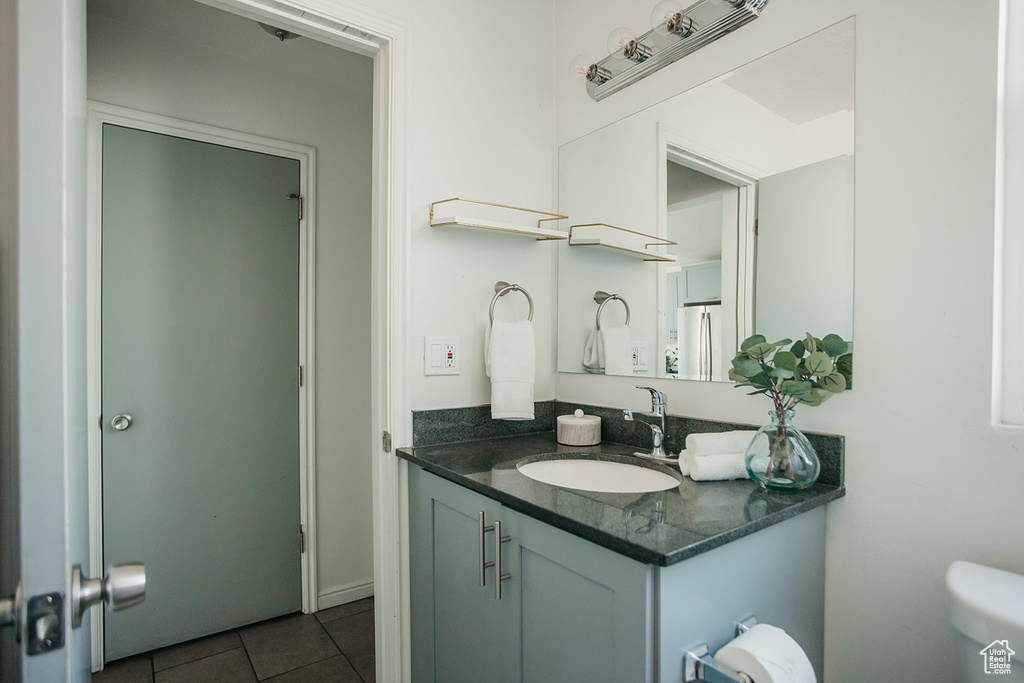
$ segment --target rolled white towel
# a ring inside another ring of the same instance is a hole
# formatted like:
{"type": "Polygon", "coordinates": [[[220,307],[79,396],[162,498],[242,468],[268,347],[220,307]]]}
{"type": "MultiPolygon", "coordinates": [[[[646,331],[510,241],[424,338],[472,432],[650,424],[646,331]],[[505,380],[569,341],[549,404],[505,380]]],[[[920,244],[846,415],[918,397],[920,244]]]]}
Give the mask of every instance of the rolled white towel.
{"type": "Polygon", "coordinates": [[[684,450],[680,455],[679,466],[682,473],[695,481],[716,481],[736,479],[749,479],[745,464],[745,453],[724,453],[699,456],[695,456],[684,450]]]}
{"type": "Polygon", "coordinates": [[[685,441],[685,449],[692,456],[701,456],[724,453],[745,452],[755,435],[755,431],[749,430],[737,430],[728,432],[688,434],[685,441]]]}

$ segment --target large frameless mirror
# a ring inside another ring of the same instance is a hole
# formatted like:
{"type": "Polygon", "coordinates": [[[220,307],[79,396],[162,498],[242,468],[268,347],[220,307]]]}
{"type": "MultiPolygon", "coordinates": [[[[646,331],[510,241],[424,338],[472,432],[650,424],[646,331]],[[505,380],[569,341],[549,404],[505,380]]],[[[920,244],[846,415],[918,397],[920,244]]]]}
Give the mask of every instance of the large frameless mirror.
{"type": "Polygon", "coordinates": [[[574,237],[558,246],[558,370],[724,382],[739,343],[756,332],[772,339],[834,333],[853,339],[854,22],[851,18],[708,82],[561,147],[559,154],[559,210],[572,218],[574,237]]]}

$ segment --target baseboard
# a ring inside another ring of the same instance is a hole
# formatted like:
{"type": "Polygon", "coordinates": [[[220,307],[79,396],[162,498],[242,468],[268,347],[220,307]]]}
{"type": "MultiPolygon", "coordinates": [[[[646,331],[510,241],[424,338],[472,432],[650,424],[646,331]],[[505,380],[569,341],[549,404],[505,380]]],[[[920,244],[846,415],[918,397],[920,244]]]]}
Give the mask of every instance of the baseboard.
{"type": "Polygon", "coordinates": [[[369,597],[374,596],[374,585],[372,580],[364,582],[360,582],[332,588],[328,590],[320,592],[318,596],[318,610],[322,610],[369,597]]]}

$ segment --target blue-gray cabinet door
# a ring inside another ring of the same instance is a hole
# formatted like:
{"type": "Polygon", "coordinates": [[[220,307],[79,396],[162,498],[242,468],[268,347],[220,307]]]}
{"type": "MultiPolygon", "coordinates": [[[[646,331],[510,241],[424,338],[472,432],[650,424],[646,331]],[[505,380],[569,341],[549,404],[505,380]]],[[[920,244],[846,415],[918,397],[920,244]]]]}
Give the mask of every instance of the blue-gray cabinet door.
{"type": "Polygon", "coordinates": [[[583,681],[590,683],[630,681],[636,683],[653,680],[653,568],[521,514],[505,509],[502,514],[508,521],[512,541],[510,570],[512,577],[507,617],[517,620],[506,639],[522,638],[515,654],[522,681],[532,683],[583,681]]]}
{"type": "MultiPolygon", "coordinates": [[[[488,498],[428,473],[415,466],[409,466],[410,589],[412,677],[413,682],[456,683],[511,680],[510,673],[503,665],[503,606],[495,599],[492,568],[485,569],[485,587],[479,585],[478,513],[483,512],[488,525],[500,517],[501,506],[488,498]]],[[[486,560],[493,560],[493,533],[485,533],[486,560]]]]}

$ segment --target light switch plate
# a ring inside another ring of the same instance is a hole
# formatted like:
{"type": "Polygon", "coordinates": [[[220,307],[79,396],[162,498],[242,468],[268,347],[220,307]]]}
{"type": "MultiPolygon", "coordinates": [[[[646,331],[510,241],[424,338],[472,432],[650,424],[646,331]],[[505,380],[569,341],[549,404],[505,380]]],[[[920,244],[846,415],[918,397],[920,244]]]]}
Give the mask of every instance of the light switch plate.
{"type": "Polygon", "coordinates": [[[424,348],[424,374],[428,376],[435,375],[458,375],[461,362],[461,355],[459,337],[425,337],[424,348]]]}

